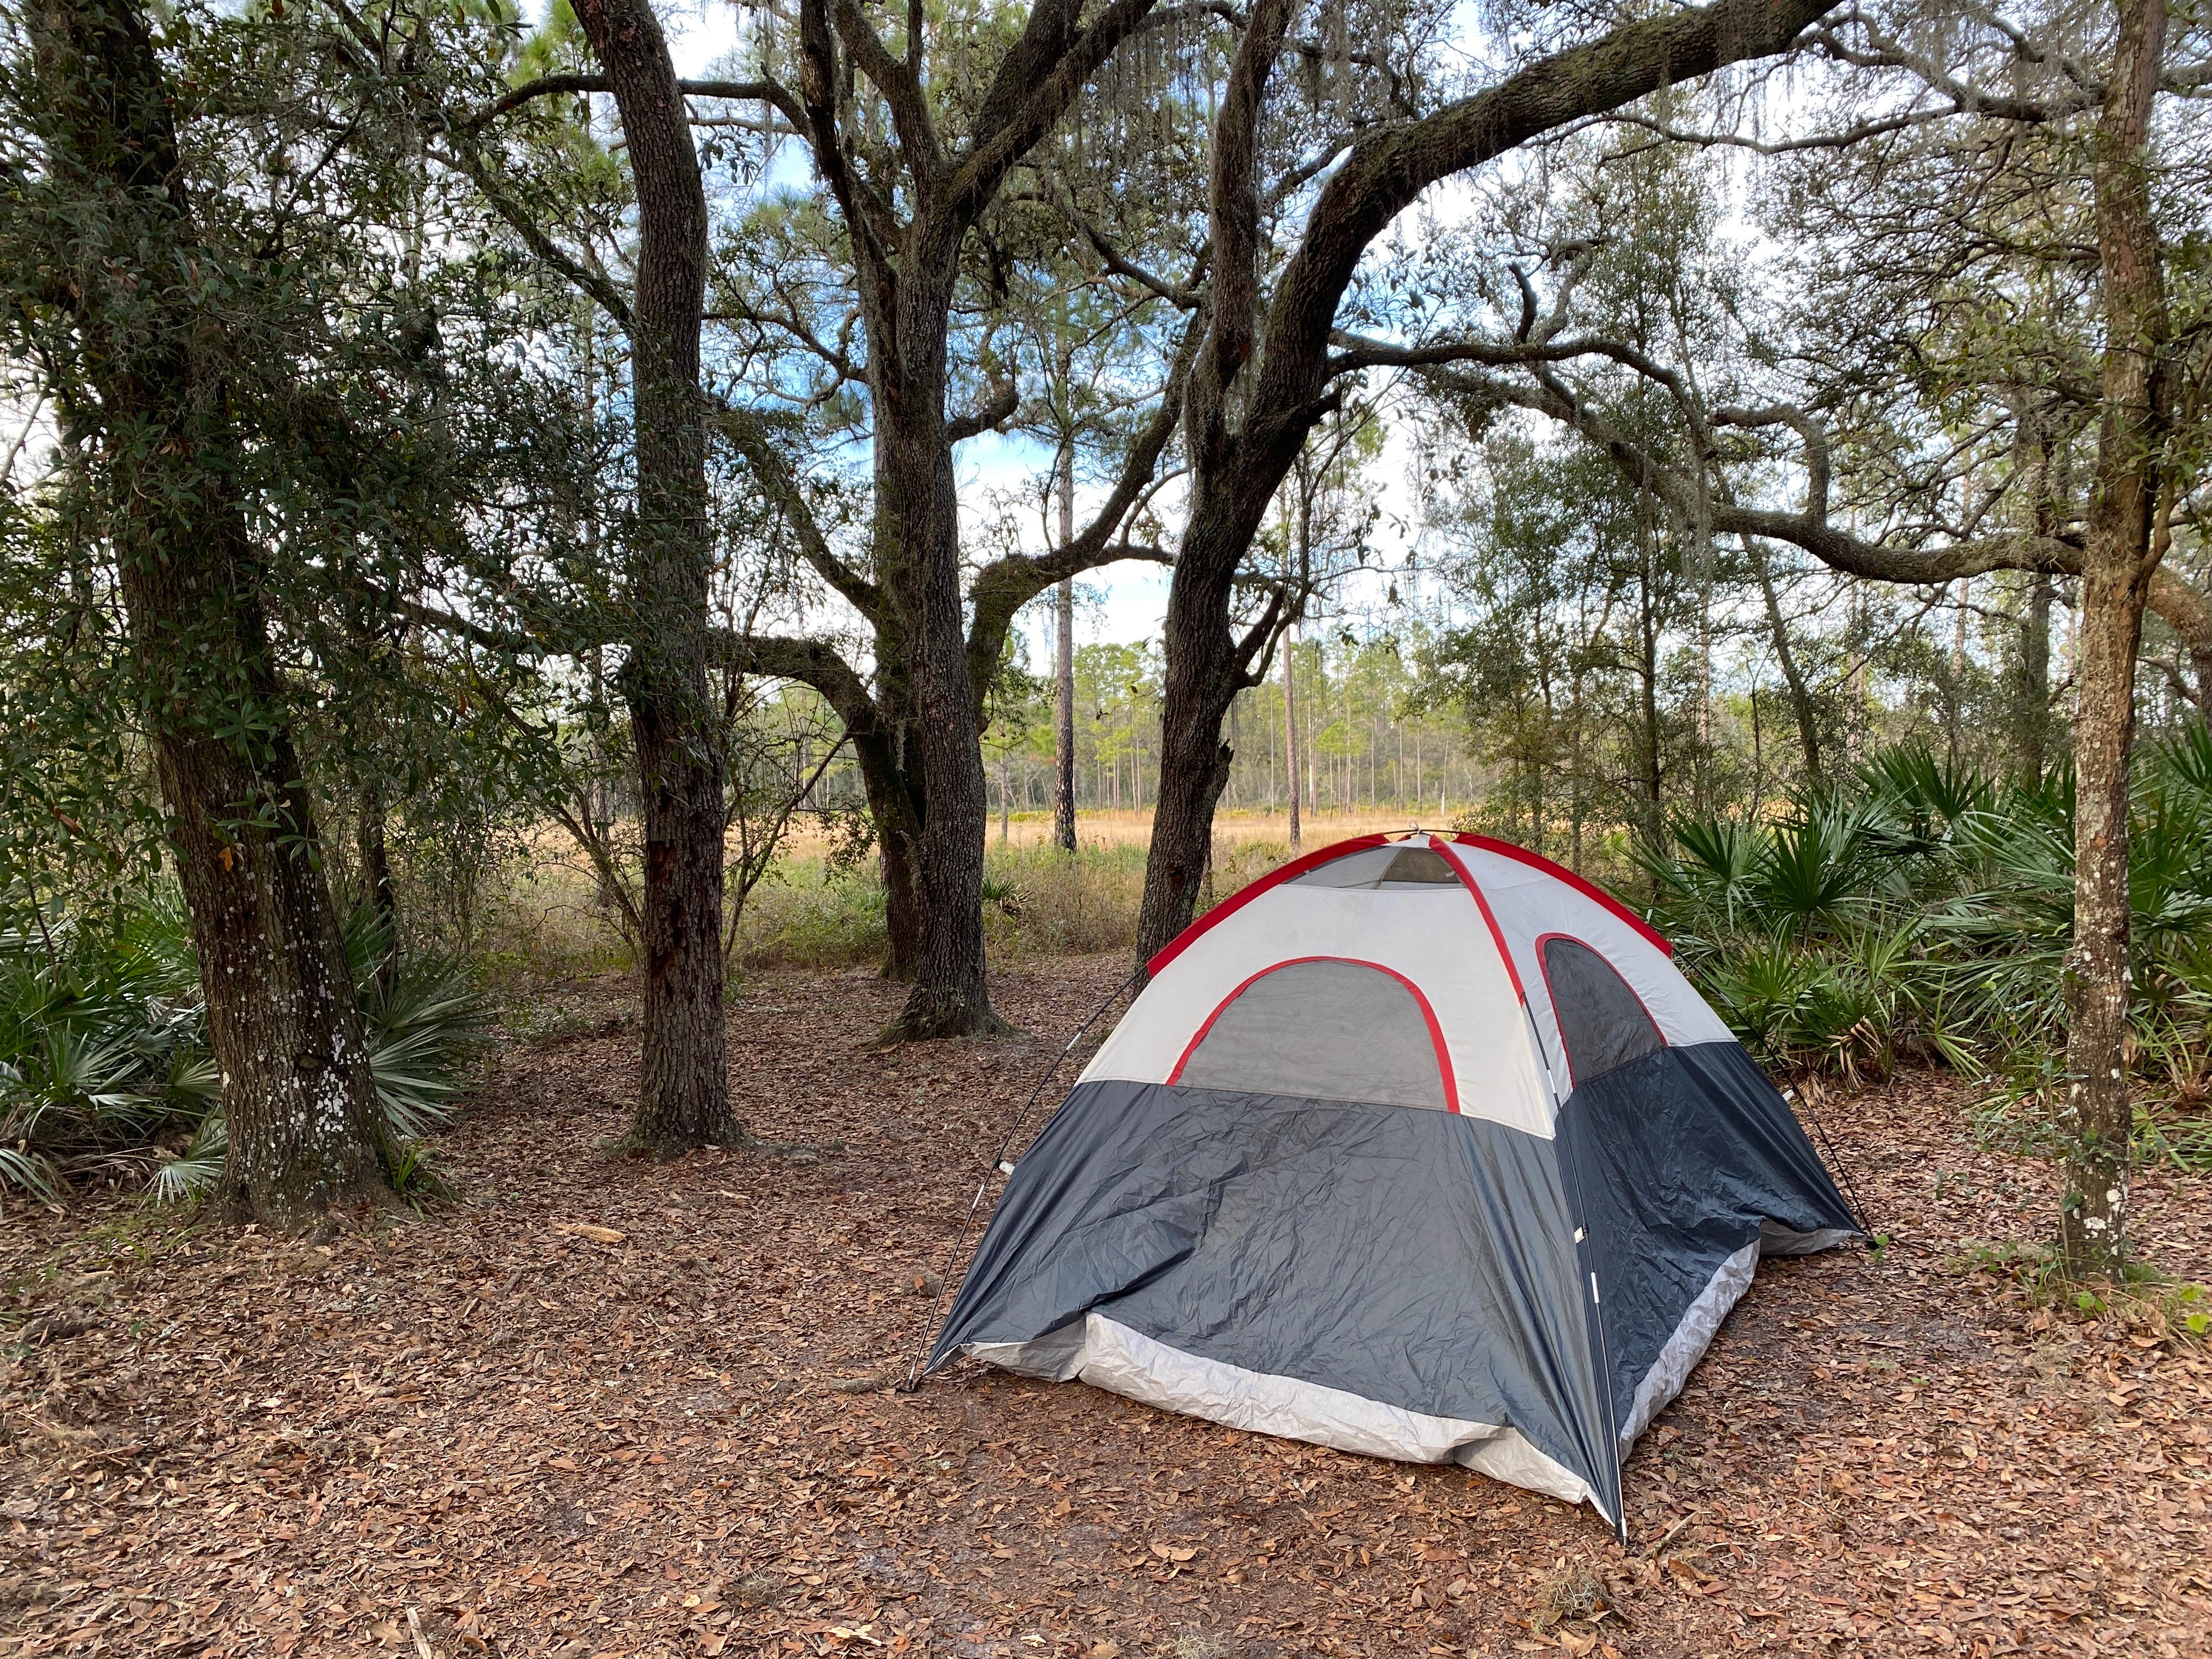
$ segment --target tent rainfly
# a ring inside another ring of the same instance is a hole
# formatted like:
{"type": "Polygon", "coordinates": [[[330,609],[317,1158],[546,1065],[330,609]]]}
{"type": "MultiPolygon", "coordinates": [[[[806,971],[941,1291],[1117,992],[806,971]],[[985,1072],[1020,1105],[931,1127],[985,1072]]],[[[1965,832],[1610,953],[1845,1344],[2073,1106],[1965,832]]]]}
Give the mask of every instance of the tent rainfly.
{"type": "Polygon", "coordinates": [[[1668,943],[1619,902],[1547,860],[1498,840],[1420,834],[1355,838],[1295,860],[1214,908],[1152,961],[1150,981],[1014,1170],[927,1362],[933,1370],[964,1354],[1030,1376],[1086,1383],[1232,1426],[1390,1459],[1460,1465],[1598,1510],[1626,1537],[1621,1464],[1638,1437],[1679,1390],[1765,1255],[1808,1253],[1859,1235],[1858,1226],[1782,1097],[1672,963],[1668,943]]]}

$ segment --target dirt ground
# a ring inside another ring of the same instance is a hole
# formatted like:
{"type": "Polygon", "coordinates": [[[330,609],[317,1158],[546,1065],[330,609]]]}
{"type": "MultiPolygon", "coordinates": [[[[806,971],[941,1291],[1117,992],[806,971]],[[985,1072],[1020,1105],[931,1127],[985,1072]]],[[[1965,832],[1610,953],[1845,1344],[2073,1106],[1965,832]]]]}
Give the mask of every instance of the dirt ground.
{"type": "MultiPolygon", "coordinates": [[[[1234,1432],[1092,1392],[960,1368],[909,1395],[870,1385],[915,1352],[931,1304],[912,1281],[939,1267],[999,1136],[1048,1058],[1123,971],[1103,957],[1008,973],[995,992],[1026,1039],[870,1050],[895,994],[869,976],[754,978],[732,1007],[732,1079],[747,1121],[763,1137],[843,1146],[808,1158],[715,1152],[654,1168],[609,1161],[635,1069],[634,1024],[618,987],[550,992],[534,1013],[540,1036],[501,1048],[467,1115],[435,1148],[460,1197],[422,1219],[308,1242],[199,1230],[118,1200],[0,1219],[0,1654],[778,1655],[842,1653],[1249,1659],[1292,1655],[1847,1653],[2203,1653],[2211,1650],[2212,1359],[2130,1322],[2033,1311],[2001,1278],[1952,1266],[1961,1241],[2029,1236],[2051,1210],[2045,1170],[1979,1149],[1960,1124],[1956,1085],[1920,1076],[1824,1110],[1863,1199],[1899,1244],[1770,1264],[1627,1470],[1632,1547],[1624,1553],[1595,1516],[1455,1469],[1397,1466],[1234,1432]]],[[[2143,1182],[2142,1234],[2168,1272],[2212,1278],[2211,1182],[2153,1176],[2143,1182]]]]}

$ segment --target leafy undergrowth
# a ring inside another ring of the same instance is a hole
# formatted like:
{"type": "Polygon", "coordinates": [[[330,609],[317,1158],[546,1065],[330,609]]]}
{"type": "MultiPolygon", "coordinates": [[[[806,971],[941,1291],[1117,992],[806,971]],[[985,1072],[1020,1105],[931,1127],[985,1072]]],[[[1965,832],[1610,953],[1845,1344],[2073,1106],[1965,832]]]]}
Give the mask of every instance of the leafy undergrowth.
{"type": "MultiPolygon", "coordinates": [[[[6,1347],[0,1350],[0,1652],[642,1656],[878,1653],[1254,1659],[1342,1654],[2200,1653],[2211,1643],[2212,1360],[2180,1335],[2029,1294],[2017,1274],[1958,1270],[1976,1241],[2028,1238],[2051,1206],[2045,1168],[1976,1142],[1956,1079],[1917,1071],[1821,1110],[1888,1249],[1770,1263],[1627,1473],[1633,1548],[1623,1553],[1594,1516],[1458,1470],[1389,1465],[1166,1416],[1105,1395],[961,1367],[908,1397],[875,1385],[912,1354],[930,1305],[911,1283],[937,1267],[1006,1121],[1060,1040],[1124,973],[1116,956],[1035,966],[998,984],[1026,1040],[870,1050],[897,994],[867,975],[757,978],[733,1008],[733,1079],[757,1134],[845,1147],[807,1160],[718,1152],[658,1167],[611,1162],[594,1147],[619,1129],[636,1058],[616,995],[569,994],[546,1040],[501,1050],[473,1110],[434,1143],[462,1199],[423,1219],[314,1244],[199,1231],[116,1201],[0,1223],[6,1347]]],[[[2212,1268],[2207,1179],[2168,1169],[2144,1177],[2138,1219],[2151,1256],[2177,1282],[2212,1268]]]]}
{"type": "MultiPolygon", "coordinates": [[[[41,916],[34,932],[0,930],[0,1209],[15,1194],[58,1203],[85,1185],[147,1188],[161,1200],[184,1199],[205,1189],[220,1172],[227,1146],[216,1065],[181,901],[157,890],[113,917],[83,921],[55,911],[41,916]]],[[[392,1135],[403,1191],[435,1190],[417,1142],[428,1129],[446,1122],[489,1012],[457,959],[398,950],[387,927],[365,908],[347,917],[342,935],[360,1005],[376,1096],[392,1135]]]]}

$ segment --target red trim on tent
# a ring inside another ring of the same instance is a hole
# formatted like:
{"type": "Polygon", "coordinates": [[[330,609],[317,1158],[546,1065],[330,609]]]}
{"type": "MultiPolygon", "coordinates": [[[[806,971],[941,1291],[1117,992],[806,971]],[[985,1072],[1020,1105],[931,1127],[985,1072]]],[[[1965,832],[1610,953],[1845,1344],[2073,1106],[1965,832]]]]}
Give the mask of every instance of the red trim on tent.
{"type": "Polygon", "coordinates": [[[1639,994],[1598,946],[1578,936],[1555,930],[1538,935],[1534,943],[1535,958],[1545,981],[1553,1014],[1555,1028],[1572,1085],[1573,1057],[1565,1037],[1563,1024],[1559,1019],[1557,997],[1552,988],[1543,945],[1551,939],[1565,939],[1591,951],[1610,969],[1638,1005],[1640,1010],[1663,1048],[1671,1047],[1663,1030],[1639,994]]]}
{"type": "Polygon", "coordinates": [[[1403,974],[1378,963],[1346,957],[1318,955],[1286,959],[1255,972],[1235,988],[1207,1017],[1182,1050],[1166,1083],[1176,1085],[1186,1064],[1224,1011],[1255,981],[1283,969],[1304,963],[1340,962],[1375,969],[1398,981],[1412,994],[1420,1010],[1431,1037],[1448,1112],[1459,1113],[1460,1108],[1455,1075],[1441,1027],[1429,1001],[1416,984],[1403,974]]]}
{"type": "MultiPolygon", "coordinates": [[[[1455,855],[1448,855],[1448,860],[1458,872],[1463,884],[1475,900],[1508,975],[1517,1000],[1525,1009],[1528,1004],[1524,986],[1518,974],[1512,953],[1503,934],[1502,930],[1477,881],[1464,862],[1455,855]]],[[[1449,845],[1438,839],[1434,844],[1449,845]]]]}
{"type": "Polygon", "coordinates": [[[1147,975],[1155,975],[1205,933],[1267,890],[1321,865],[1356,851],[1392,843],[1390,834],[1378,832],[1334,843],[1292,860],[1242,889],[1196,920],[1156,954],[1147,963],[1147,975]]]}
{"type": "Polygon", "coordinates": [[[1461,834],[1449,837],[1453,842],[1502,855],[1543,871],[1601,904],[1669,957],[1673,954],[1671,944],[1646,921],[1614,896],[1570,870],[1538,854],[1512,843],[1472,834],[1461,834]]]}

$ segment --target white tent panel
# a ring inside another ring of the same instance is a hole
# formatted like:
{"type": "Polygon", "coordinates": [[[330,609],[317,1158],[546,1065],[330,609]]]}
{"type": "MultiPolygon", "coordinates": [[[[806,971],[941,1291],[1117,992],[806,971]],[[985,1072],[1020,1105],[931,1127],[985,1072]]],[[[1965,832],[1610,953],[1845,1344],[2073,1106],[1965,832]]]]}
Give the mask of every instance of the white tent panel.
{"type": "Polygon", "coordinates": [[[1549,1138],[1554,1108],[1518,998],[1472,895],[1447,886],[1340,889],[1291,881],[1268,888],[1224,920],[1196,936],[1156,975],[1079,1079],[1168,1082],[1188,1048],[1218,1009],[1255,976],[1281,964],[1314,957],[1367,962],[1404,978],[1425,999],[1443,1040],[1460,1111],[1549,1138]]]}
{"type": "Polygon", "coordinates": [[[1590,1486],[1509,1426],[1440,1417],[1393,1406],[1292,1377],[1261,1373],[1182,1351],[1095,1312],[1044,1339],[1016,1344],[973,1344],[965,1352],[1005,1369],[1057,1382],[1078,1380],[1141,1402],[1245,1431],[1317,1444],[1363,1455],[1424,1463],[1454,1462],[1499,1480],[1575,1503],[1603,1503],[1590,1486]]]}
{"type": "Polygon", "coordinates": [[[1554,933],[1578,939],[1603,956],[1637,995],[1670,1047],[1735,1041],[1733,1035],[1662,951],[1644,933],[1606,905],[1544,869],[1480,847],[1440,842],[1480,886],[1509,949],[1563,1095],[1571,1087],[1560,1035],[1538,947],[1538,941],[1554,933]]]}

